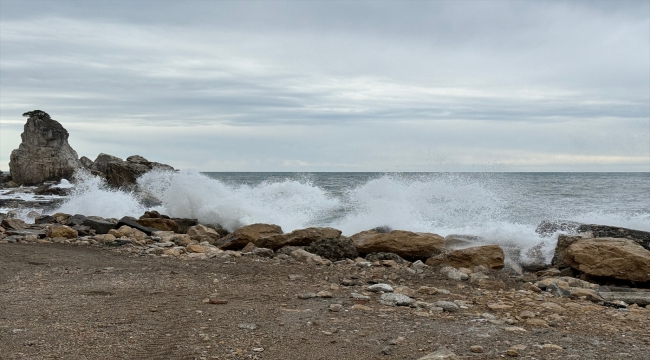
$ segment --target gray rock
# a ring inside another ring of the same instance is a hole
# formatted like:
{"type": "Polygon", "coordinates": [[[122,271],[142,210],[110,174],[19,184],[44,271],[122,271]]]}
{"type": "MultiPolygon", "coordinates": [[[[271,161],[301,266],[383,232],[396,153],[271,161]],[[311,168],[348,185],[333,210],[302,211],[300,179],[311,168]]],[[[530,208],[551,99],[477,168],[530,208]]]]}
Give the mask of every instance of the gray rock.
{"type": "Polygon", "coordinates": [[[137,229],[145,233],[146,235],[151,236],[152,233],[155,232],[159,231],[159,229],[147,227],[139,224],[136,220],[136,219],[131,217],[125,216],[119,220],[115,228],[119,228],[124,225],[137,229]]]}
{"type": "Polygon", "coordinates": [[[395,260],[397,264],[402,264],[406,262],[407,261],[395,253],[377,252],[375,253],[371,253],[367,255],[366,255],[365,259],[370,262],[380,261],[381,260],[395,260]]]}
{"type": "Polygon", "coordinates": [[[102,153],[100,153],[92,164],[90,168],[92,170],[100,172],[105,174],[106,172],[108,162],[122,162],[123,160],[122,159],[108,154],[102,153]]]}
{"type": "Polygon", "coordinates": [[[24,131],[21,135],[22,141],[18,148],[12,151],[9,164],[12,181],[22,185],[35,185],[47,181],[59,181],[64,178],[71,179],[75,171],[84,168],[77,155],[68,142],[69,133],[60,123],[50,118],[48,114],[39,110],[35,110],[24,114],[28,119],[24,127],[24,131]]]}
{"type": "Polygon", "coordinates": [[[269,258],[273,258],[275,254],[275,253],[272,249],[262,248],[256,248],[250,253],[254,256],[269,258]]]}
{"type": "Polygon", "coordinates": [[[445,275],[450,279],[455,280],[459,280],[461,281],[468,280],[469,276],[466,274],[455,268],[451,267],[443,267],[439,272],[445,275]]]}
{"type": "Polygon", "coordinates": [[[643,247],[647,250],[650,250],[650,232],[644,231],[611,226],[590,224],[583,224],[578,228],[578,232],[584,233],[589,232],[596,238],[608,237],[617,238],[624,238],[635,242],[643,247]]]}
{"type": "Polygon", "coordinates": [[[436,351],[436,352],[428,354],[423,357],[422,357],[417,360],[458,360],[460,359],[456,354],[444,347],[440,348],[436,351]]]}
{"type": "Polygon", "coordinates": [[[65,223],[65,225],[69,226],[82,225],[83,223],[87,218],[86,216],[79,214],[75,214],[75,215],[68,217],[68,218],[65,223]]]}
{"type": "Polygon", "coordinates": [[[433,306],[442,308],[444,311],[451,312],[455,312],[459,310],[459,306],[456,303],[448,301],[438,301],[433,304],[433,306]]]}
{"type": "Polygon", "coordinates": [[[383,292],[387,293],[389,292],[393,292],[393,288],[390,284],[378,283],[380,284],[375,284],[368,287],[367,290],[371,292],[383,292]]]}
{"type": "Polygon", "coordinates": [[[168,165],[155,162],[151,162],[138,155],[128,157],[126,161],[111,161],[107,162],[105,172],[107,183],[114,187],[130,187],[135,185],[137,178],[151,170],[156,169],[171,171],[174,171],[174,168],[168,165]]]}
{"type": "Polygon", "coordinates": [[[87,157],[85,156],[83,156],[79,159],[83,166],[89,169],[90,169],[93,164],[93,161],[87,157]]]}
{"type": "Polygon", "coordinates": [[[253,323],[240,323],[239,325],[238,323],[238,328],[243,329],[249,330],[253,330],[257,329],[257,325],[253,323]]]}
{"type": "Polygon", "coordinates": [[[612,302],[617,301],[622,301],[628,304],[636,304],[640,306],[645,306],[650,305],[650,292],[597,292],[604,300],[612,302]]]}
{"type": "Polygon", "coordinates": [[[409,306],[415,303],[415,300],[405,295],[396,293],[385,293],[380,296],[379,302],[384,305],[391,306],[409,306]]]}

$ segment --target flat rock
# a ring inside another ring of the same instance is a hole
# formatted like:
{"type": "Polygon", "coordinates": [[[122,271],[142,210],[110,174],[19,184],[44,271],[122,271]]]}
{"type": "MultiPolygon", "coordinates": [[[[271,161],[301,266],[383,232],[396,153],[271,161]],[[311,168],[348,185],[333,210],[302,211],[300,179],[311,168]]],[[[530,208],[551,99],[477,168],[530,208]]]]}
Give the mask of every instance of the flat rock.
{"type": "MultiPolygon", "coordinates": [[[[341,235],[341,231],[336,229],[327,227],[323,228],[317,227],[308,228],[295,230],[290,233],[284,234],[281,231],[256,238],[254,242],[256,246],[277,250],[285,246],[308,246],[315,242],[319,241],[326,245],[325,240],[332,240],[339,239],[341,235]]],[[[341,244],[332,244],[334,247],[340,248],[338,252],[351,256],[351,250],[346,246],[341,246],[341,244]]],[[[322,244],[323,252],[329,252],[326,248],[322,244]]],[[[347,257],[338,255],[334,257],[338,259],[347,257]]]]}
{"type": "MultiPolygon", "coordinates": [[[[282,234],[282,230],[280,226],[277,225],[256,223],[255,224],[244,226],[236,230],[232,233],[218,240],[215,245],[224,250],[239,250],[251,242],[255,243],[256,240],[270,236],[282,234]]],[[[269,248],[271,247],[258,245],[255,246],[269,248]]]]}
{"type": "Polygon", "coordinates": [[[476,266],[485,266],[491,269],[500,269],[504,267],[504,261],[505,257],[503,249],[498,245],[487,245],[483,246],[478,246],[455,250],[448,253],[427,259],[426,265],[432,266],[441,265],[451,266],[457,268],[473,268],[476,266]]]}
{"type": "Polygon", "coordinates": [[[580,239],[574,242],[567,248],[563,259],[566,264],[590,276],[610,277],[618,279],[642,282],[646,282],[650,281],[650,252],[634,241],[620,238],[594,238],[592,239],[580,239]]]}
{"type": "Polygon", "coordinates": [[[383,252],[394,253],[403,258],[410,259],[427,259],[441,252],[445,246],[445,239],[437,234],[429,233],[417,233],[408,231],[394,230],[388,233],[381,233],[371,230],[355,234],[351,238],[359,253],[362,254],[367,254],[375,252],[383,252]]]}
{"type": "Polygon", "coordinates": [[[391,306],[409,306],[415,303],[415,300],[407,296],[402,294],[392,293],[385,293],[380,296],[379,302],[384,305],[391,306]]]}
{"type": "Polygon", "coordinates": [[[598,295],[602,297],[604,300],[612,302],[615,301],[622,301],[628,304],[636,304],[641,306],[645,306],[650,305],[650,292],[599,292],[598,295]]]}
{"type": "Polygon", "coordinates": [[[371,292],[383,292],[387,293],[389,292],[393,292],[393,288],[390,284],[378,283],[380,284],[375,284],[368,287],[367,290],[371,292]]]}

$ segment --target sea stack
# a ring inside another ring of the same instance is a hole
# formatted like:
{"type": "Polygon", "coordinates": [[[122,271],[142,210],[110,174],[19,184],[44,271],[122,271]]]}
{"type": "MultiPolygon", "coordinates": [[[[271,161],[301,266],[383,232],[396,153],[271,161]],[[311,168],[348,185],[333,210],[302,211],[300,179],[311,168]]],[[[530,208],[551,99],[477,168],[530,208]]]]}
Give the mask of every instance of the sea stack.
{"type": "Polygon", "coordinates": [[[24,131],[21,135],[22,141],[18,148],[11,152],[9,166],[13,181],[21,185],[35,185],[47,181],[58,181],[64,178],[69,179],[77,169],[83,168],[83,164],[79,161],[77,153],[68,143],[69,132],[57,121],[52,119],[46,112],[39,110],[33,110],[22,115],[29,118],[24,126],[24,131]]]}

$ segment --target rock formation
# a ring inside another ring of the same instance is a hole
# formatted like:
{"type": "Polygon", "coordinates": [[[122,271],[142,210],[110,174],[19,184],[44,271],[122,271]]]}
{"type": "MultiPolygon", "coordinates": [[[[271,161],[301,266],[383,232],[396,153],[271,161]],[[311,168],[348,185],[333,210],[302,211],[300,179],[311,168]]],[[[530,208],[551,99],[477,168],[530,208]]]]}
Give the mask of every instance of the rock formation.
{"type": "Polygon", "coordinates": [[[115,187],[120,187],[124,186],[135,185],[138,177],[151,170],[156,169],[173,171],[175,169],[168,165],[155,162],[151,162],[139,155],[134,155],[127,158],[125,162],[116,157],[117,160],[110,160],[106,162],[106,167],[104,173],[106,177],[108,184],[115,187]]]}
{"type": "Polygon", "coordinates": [[[83,168],[83,164],[79,160],[77,154],[68,143],[69,132],[58,122],[50,118],[48,114],[39,110],[35,110],[22,115],[29,118],[24,127],[24,131],[21,135],[22,141],[18,148],[12,151],[9,165],[12,178],[16,183],[23,185],[32,185],[39,184],[45,181],[58,181],[64,178],[70,179],[77,169],[83,168]]]}

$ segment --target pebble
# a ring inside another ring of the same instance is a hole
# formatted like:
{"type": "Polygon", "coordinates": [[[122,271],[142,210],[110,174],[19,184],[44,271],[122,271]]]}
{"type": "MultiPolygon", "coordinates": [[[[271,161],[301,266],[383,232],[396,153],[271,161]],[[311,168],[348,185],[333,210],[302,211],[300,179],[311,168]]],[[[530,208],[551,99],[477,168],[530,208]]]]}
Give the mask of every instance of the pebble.
{"type": "Polygon", "coordinates": [[[367,290],[371,292],[381,292],[388,293],[393,292],[393,288],[390,284],[378,283],[380,284],[375,284],[368,287],[367,290]]]}
{"type": "Polygon", "coordinates": [[[329,307],[329,311],[336,312],[338,312],[342,310],[343,306],[344,305],[338,304],[331,304],[329,307]]]}
{"type": "Polygon", "coordinates": [[[333,296],[332,292],[328,291],[320,291],[314,295],[317,297],[322,298],[332,298],[333,296]]]}
{"type": "Polygon", "coordinates": [[[370,300],[370,297],[365,295],[359,294],[354,292],[352,293],[351,294],[351,298],[359,300],[370,300]]]}
{"type": "Polygon", "coordinates": [[[316,294],[311,292],[309,293],[305,293],[299,294],[296,296],[300,299],[308,299],[315,298],[316,296],[316,294]]]}
{"type": "Polygon", "coordinates": [[[482,346],[478,345],[473,345],[475,346],[471,346],[471,352],[476,353],[482,353],[484,352],[484,348],[482,346]]]}
{"type": "Polygon", "coordinates": [[[238,323],[238,328],[242,329],[253,330],[257,329],[257,325],[253,323],[240,323],[239,325],[238,323]]]}

